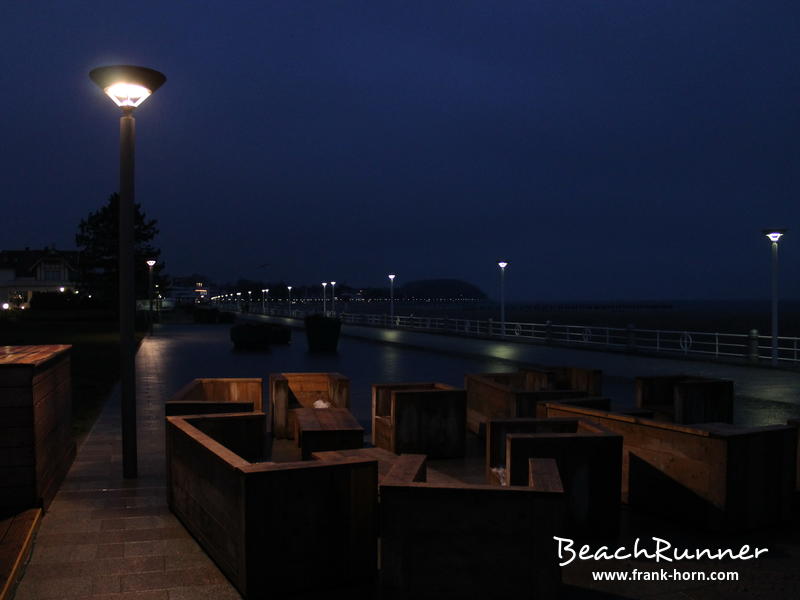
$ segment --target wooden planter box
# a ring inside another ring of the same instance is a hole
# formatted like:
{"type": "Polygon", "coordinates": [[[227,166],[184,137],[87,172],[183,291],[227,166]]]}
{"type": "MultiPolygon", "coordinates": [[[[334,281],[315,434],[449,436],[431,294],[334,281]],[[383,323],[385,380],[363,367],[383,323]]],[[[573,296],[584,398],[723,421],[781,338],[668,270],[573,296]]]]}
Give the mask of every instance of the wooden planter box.
{"type": "Polygon", "coordinates": [[[168,502],[171,509],[245,598],[283,597],[312,592],[335,592],[337,588],[370,584],[375,581],[377,561],[377,461],[345,458],[335,462],[311,461],[284,463],[257,463],[265,446],[266,416],[262,413],[167,417],[168,502]]]}
{"type": "Polygon", "coordinates": [[[463,457],[465,452],[466,416],[466,391],[441,383],[425,382],[401,384],[378,384],[372,386],[372,428],[374,445],[396,453],[414,453],[425,454],[430,458],[442,458],[463,457]]]}
{"type": "Polygon", "coordinates": [[[538,403],[563,399],[587,397],[587,392],[579,390],[558,390],[542,389],[541,385],[550,380],[550,375],[545,371],[529,370],[513,373],[467,374],[465,380],[467,399],[467,428],[475,434],[483,436],[486,422],[491,419],[503,419],[527,417],[535,417],[537,413],[536,407],[538,403]]]}
{"type": "Polygon", "coordinates": [[[525,388],[532,390],[571,390],[585,392],[590,396],[600,396],[602,392],[602,370],[573,367],[547,366],[534,368],[530,367],[521,368],[520,372],[525,374],[525,388]]]}
{"type": "Polygon", "coordinates": [[[727,380],[678,375],[678,376],[636,377],[636,407],[652,410],[657,419],[683,424],[719,422],[732,423],[733,419],[734,389],[733,381],[727,380]]]}
{"type": "Polygon", "coordinates": [[[714,529],[743,530],[780,523],[790,518],[796,473],[797,447],[797,429],[790,426],[776,426],[741,428],[726,424],[679,425],[617,413],[556,403],[544,404],[546,416],[590,420],[608,430],[623,436],[622,499],[637,508],[714,529]]]}
{"type": "Polygon", "coordinates": [[[192,380],[165,403],[165,412],[167,416],[182,415],[262,411],[262,378],[201,378],[192,380]]]}
{"type": "Polygon", "coordinates": [[[297,408],[315,408],[315,402],[321,401],[334,408],[350,408],[350,379],[338,373],[323,373],[285,373],[271,374],[269,378],[271,430],[274,437],[284,439],[293,439],[295,426],[292,411],[297,408]]]}
{"type": "Polygon", "coordinates": [[[386,478],[380,485],[380,598],[393,600],[463,598],[517,599],[521,598],[552,599],[559,597],[560,577],[553,537],[562,533],[559,527],[563,508],[563,493],[548,490],[547,482],[540,480],[541,487],[500,487],[484,485],[441,485],[408,481],[411,476],[398,473],[396,478],[386,478]]]}
{"type": "Polygon", "coordinates": [[[70,345],[44,345],[40,346],[0,346],[0,511],[7,512],[35,507],[47,508],[58,490],[74,459],[76,450],[71,431],[71,380],[70,345]]]}
{"type": "Polygon", "coordinates": [[[526,485],[530,482],[531,470],[530,459],[555,459],[564,493],[565,511],[564,532],[581,536],[616,536],[619,528],[621,479],[622,475],[622,436],[612,433],[589,421],[577,420],[573,432],[510,433],[506,435],[505,469],[508,485],[526,485]]]}
{"type": "Polygon", "coordinates": [[[486,442],[485,467],[486,483],[493,485],[504,485],[506,462],[506,435],[513,433],[575,433],[578,428],[578,419],[573,418],[557,419],[551,419],[520,418],[518,419],[493,419],[488,422],[486,428],[486,442]]]}

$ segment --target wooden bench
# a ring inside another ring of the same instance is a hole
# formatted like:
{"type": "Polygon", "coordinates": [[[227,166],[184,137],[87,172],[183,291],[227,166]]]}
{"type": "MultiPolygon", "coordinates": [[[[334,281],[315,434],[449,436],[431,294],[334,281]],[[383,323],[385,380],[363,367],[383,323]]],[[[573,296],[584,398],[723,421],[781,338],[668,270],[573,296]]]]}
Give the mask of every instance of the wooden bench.
{"type": "Polygon", "coordinates": [[[675,376],[652,376],[636,378],[636,404],[638,408],[652,410],[656,419],[682,424],[717,422],[733,423],[734,383],[728,380],[682,375],[675,376]]]}
{"type": "Polygon", "coordinates": [[[737,531],[772,525],[787,521],[791,518],[797,468],[797,431],[795,427],[781,425],[749,428],[742,428],[723,423],[715,424],[681,425],[629,415],[558,403],[543,404],[547,417],[577,418],[591,421],[623,437],[622,476],[622,500],[639,509],[711,529],[737,531]]]}
{"type": "Polygon", "coordinates": [[[285,373],[271,374],[269,379],[271,428],[274,438],[291,439],[294,434],[294,410],[298,408],[314,408],[321,405],[337,408],[350,408],[350,382],[348,378],[338,373],[285,373]]]}
{"type": "Polygon", "coordinates": [[[415,453],[424,454],[431,458],[448,458],[463,457],[465,452],[466,416],[466,391],[446,384],[434,382],[395,384],[376,384],[372,386],[372,436],[375,445],[395,453],[415,453]]]}
{"type": "Polygon", "coordinates": [[[550,374],[546,371],[524,370],[514,373],[500,373],[468,374],[465,378],[465,385],[467,396],[467,428],[477,435],[484,436],[486,423],[489,419],[500,419],[537,417],[537,403],[572,398],[588,397],[588,392],[581,390],[560,390],[546,389],[542,387],[550,380],[550,374]]]}
{"type": "Polygon", "coordinates": [[[501,487],[485,485],[439,484],[417,481],[410,482],[407,475],[385,479],[380,485],[380,598],[385,599],[501,598],[505,599],[520,598],[557,599],[560,586],[560,573],[552,536],[563,534],[560,529],[563,507],[563,494],[540,482],[537,487],[501,487]]]}
{"type": "Polygon", "coordinates": [[[411,454],[398,455],[381,448],[371,447],[369,448],[347,449],[341,450],[317,452],[312,453],[311,458],[315,460],[334,461],[350,458],[372,459],[378,461],[378,477],[379,483],[385,481],[425,481],[427,476],[426,459],[425,455],[411,454]]]}
{"type": "Polygon", "coordinates": [[[543,491],[559,493],[563,493],[564,489],[558,468],[556,459],[549,459],[531,458],[529,461],[529,487],[543,491]]]}
{"type": "Polygon", "coordinates": [[[34,507],[47,508],[61,485],[75,457],[76,448],[71,429],[72,388],[70,350],[70,345],[35,345],[31,346],[0,346],[0,514],[10,514],[34,507]]]}
{"type": "Polygon", "coordinates": [[[336,461],[309,461],[285,463],[256,462],[265,444],[266,416],[262,413],[167,417],[166,430],[168,500],[170,508],[245,598],[283,597],[316,592],[336,593],[338,588],[372,584],[375,580],[377,560],[377,520],[378,466],[375,460],[346,458],[336,461]]]}
{"type": "Polygon", "coordinates": [[[529,485],[531,476],[530,459],[552,459],[556,461],[559,479],[563,485],[565,508],[564,532],[581,536],[614,536],[618,533],[621,501],[620,492],[622,472],[622,436],[612,433],[589,421],[577,419],[575,430],[571,432],[508,433],[505,437],[505,472],[508,485],[529,485]]]}
{"type": "Polygon", "coordinates": [[[193,380],[183,387],[165,403],[165,412],[166,416],[263,411],[262,397],[262,378],[199,378],[193,380]]]}
{"type": "Polygon", "coordinates": [[[319,451],[358,448],[363,446],[364,429],[346,408],[326,408],[322,409],[308,408],[299,408],[294,411],[295,432],[294,437],[302,451],[302,460],[309,460],[312,453],[319,451]]]}
{"type": "Polygon", "coordinates": [[[506,481],[506,435],[513,433],[573,433],[577,431],[578,425],[578,419],[554,419],[521,418],[517,419],[493,419],[487,422],[486,431],[485,474],[487,483],[494,485],[504,485],[506,481]]]}

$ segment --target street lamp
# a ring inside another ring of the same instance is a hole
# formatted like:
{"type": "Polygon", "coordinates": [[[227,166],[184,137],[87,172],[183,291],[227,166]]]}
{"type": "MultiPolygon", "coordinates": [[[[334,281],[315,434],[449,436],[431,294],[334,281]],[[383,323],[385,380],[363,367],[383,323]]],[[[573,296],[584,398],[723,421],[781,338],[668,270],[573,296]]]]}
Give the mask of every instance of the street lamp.
{"type": "Polygon", "coordinates": [[[335,281],[331,281],[330,283],[332,287],[332,311],[335,316],[335,287],[336,283],[335,281]]]}
{"type": "Polygon", "coordinates": [[[323,292],[323,314],[327,316],[326,303],[327,299],[326,294],[326,290],[327,282],[322,282],[323,292]]]}
{"type": "Polygon", "coordinates": [[[504,261],[499,261],[498,265],[500,269],[500,308],[501,334],[505,336],[505,289],[504,291],[505,286],[504,282],[505,276],[505,269],[508,265],[508,262],[504,261]]]}
{"type": "Polygon", "coordinates": [[[394,282],[396,275],[394,274],[389,274],[388,277],[390,281],[390,324],[394,324],[394,282]]]}
{"type": "Polygon", "coordinates": [[[148,295],[149,299],[148,322],[150,332],[152,333],[152,321],[153,299],[153,268],[156,263],[156,260],[151,259],[146,261],[146,263],[148,266],[148,295]]]}
{"type": "Polygon", "coordinates": [[[292,305],[291,296],[292,286],[287,286],[288,292],[289,315],[290,317],[291,315],[291,309],[292,311],[291,303],[292,305]]]}
{"type": "Polygon", "coordinates": [[[267,292],[266,288],[261,290],[262,294],[262,314],[266,314],[265,309],[265,293],[267,292]]]}
{"type": "Polygon", "coordinates": [[[771,362],[772,366],[777,366],[778,362],[778,243],[780,239],[787,231],[787,229],[766,229],[762,231],[771,242],[772,266],[772,296],[771,333],[772,337],[771,344],[771,362]]]}
{"type": "Polygon", "coordinates": [[[135,334],[134,250],[134,174],[135,130],[134,109],[139,106],[166,81],[166,77],[160,72],[144,67],[125,65],[98,67],[89,72],[90,79],[101,88],[122,111],[120,122],[120,169],[119,202],[119,311],[120,333],[120,375],[122,426],[123,475],[127,478],[134,478],[138,475],[136,429],[135,362],[136,345],[135,334]]]}

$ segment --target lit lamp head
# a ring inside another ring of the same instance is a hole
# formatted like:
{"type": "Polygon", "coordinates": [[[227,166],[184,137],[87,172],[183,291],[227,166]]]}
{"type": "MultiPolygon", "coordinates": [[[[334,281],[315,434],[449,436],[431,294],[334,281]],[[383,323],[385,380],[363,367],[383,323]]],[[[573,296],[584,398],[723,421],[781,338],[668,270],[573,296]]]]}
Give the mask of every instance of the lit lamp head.
{"type": "Polygon", "coordinates": [[[394,274],[389,274],[388,277],[392,282],[395,279],[396,275],[394,274]]]}
{"type": "Polygon", "coordinates": [[[290,292],[292,290],[292,286],[287,286],[287,288],[290,292]]]}
{"type": "Polygon", "coordinates": [[[153,268],[156,263],[156,261],[154,260],[147,260],[146,263],[149,266],[147,267],[153,268]]]}
{"type": "Polygon", "coordinates": [[[125,111],[130,111],[139,106],[166,81],[166,77],[160,72],[144,67],[128,65],[116,65],[95,68],[88,74],[93,82],[99,86],[111,99],[114,103],[125,111]]]}
{"type": "Polygon", "coordinates": [[[767,229],[761,230],[769,239],[772,243],[777,243],[780,239],[787,231],[787,229],[778,229],[772,228],[774,229],[767,229]]]}
{"type": "Polygon", "coordinates": [[[331,281],[330,283],[333,287],[334,285],[335,287],[336,283],[335,281],[331,281]]]}
{"type": "Polygon", "coordinates": [[[508,265],[509,263],[505,261],[502,261],[498,262],[498,266],[502,269],[505,269],[508,265]]]}

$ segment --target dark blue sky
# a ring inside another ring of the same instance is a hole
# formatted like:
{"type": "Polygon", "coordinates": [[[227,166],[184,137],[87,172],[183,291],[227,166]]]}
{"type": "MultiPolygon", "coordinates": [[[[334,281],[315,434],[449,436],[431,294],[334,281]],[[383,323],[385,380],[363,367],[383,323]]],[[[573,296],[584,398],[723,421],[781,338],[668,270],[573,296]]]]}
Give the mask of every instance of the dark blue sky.
{"type": "Polygon", "coordinates": [[[243,277],[381,285],[389,271],[398,272],[398,281],[432,277],[463,277],[496,294],[498,257],[510,261],[507,280],[509,298],[541,300],[708,298],[749,298],[769,295],[769,246],[759,229],[774,224],[792,229],[781,244],[782,295],[800,297],[800,4],[796,1],[493,1],[341,2],[288,0],[284,2],[7,2],[0,4],[0,107],[1,248],[73,246],[76,224],[117,189],[118,110],[86,77],[91,67],[116,63],[140,64],[164,71],[169,81],[137,111],[137,199],[159,223],[161,248],[171,275],[204,272],[220,281],[243,277]]]}

